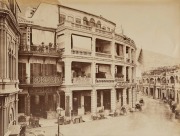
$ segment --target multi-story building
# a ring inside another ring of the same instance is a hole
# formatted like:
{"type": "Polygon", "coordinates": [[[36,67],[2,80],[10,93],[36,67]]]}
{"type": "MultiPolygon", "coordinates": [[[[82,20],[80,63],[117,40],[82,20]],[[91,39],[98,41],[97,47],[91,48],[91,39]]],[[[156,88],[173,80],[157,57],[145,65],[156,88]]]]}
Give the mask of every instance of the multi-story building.
{"type": "Polygon", "coordinates": [[[171,99],[177,103],[179,103],[180,91],[180,67],[176,65],[177,66],[165,67],[159,67],[150,71],[145,72],[142,74],[143,80],[143,93],[147,95],[151,96],[156,99],[163,99],[165,98],[169,100],[170,99],[171,99]]]}
{"type": "Polygon", "coordinates": [[[134,106],[136,99],[135,77],[136,71],[135,57],[136,47],[134,41],[124,35],[119,34],[115,34],[116,24],[100,16],[95,15],[82,11],[61,5],[56,5],[44,3],[41,3],[35,11],[31,12],[30,22],[22,18],[20,25],[22,35],[21,40],[21,44],[19,52],[19,72],[20,88],[24,90],[19,95],[19,112],[23,112],[27,114],[41,115],[46,112],[48,116],[55,114],[56,106],[58,105],[63,109],[66,116],[70,116],[70,110],[75,114],[81,115],[89,113],[96,113],[99,109],[103,109],[107,111],[115,111],[115,109],[123,105],[134,106]]]}
{"type": "Polygon", "coordinates": [[[0,0],[0,136],[8,136],[10,135],[12,131],[11,131],[17,123],[18,105],[18,94],[19,90],[18,81],[18,50],[20,34],[18,26],[17,17],[17,15],[20,10],[15,0],[9,0],[11,1],[4,0],[0,0]]]}

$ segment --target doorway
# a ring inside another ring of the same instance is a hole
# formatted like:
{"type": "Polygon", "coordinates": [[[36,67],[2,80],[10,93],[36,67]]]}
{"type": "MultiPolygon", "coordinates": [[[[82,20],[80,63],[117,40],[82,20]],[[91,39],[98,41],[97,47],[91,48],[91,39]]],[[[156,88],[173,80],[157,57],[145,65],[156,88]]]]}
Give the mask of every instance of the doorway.
{"type": "Polygon", "coordinates": [[[91,96],[84,96],[84,106],[85,112],[91,112],[91,96]]]}

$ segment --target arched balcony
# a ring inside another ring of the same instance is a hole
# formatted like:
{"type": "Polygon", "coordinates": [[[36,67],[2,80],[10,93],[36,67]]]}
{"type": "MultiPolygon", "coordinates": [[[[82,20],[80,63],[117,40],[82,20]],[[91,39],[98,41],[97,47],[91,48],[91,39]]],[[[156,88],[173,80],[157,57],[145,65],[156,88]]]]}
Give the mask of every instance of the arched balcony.
{"type": "Polygon", "coordinates": [[[173,84],[175,83],[175,80],[173,76],[171,76],[170,79],[170,83],[173,84]]]}
{"type": "Polygon", "coordinates": [[[99,21],[97,21],[97,25],[96,23],[97,28],[101,28],[101,22],[99,21]]]}
{"type": "Polygon", "coordinates": [[[83,25],[88,25],[88,20],[85,16],[83,19],[83,25]]]}
{"type": "Polygon", "coordinates": [[[95,21],[92,17],[90,20],[90,25],[91,27],[95,27],[95,21]]]}

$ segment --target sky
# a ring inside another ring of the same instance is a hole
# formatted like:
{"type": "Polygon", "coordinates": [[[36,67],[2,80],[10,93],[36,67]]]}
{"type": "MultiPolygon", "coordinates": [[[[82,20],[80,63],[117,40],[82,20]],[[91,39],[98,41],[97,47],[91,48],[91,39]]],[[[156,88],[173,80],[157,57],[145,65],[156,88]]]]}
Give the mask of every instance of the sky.
{"type": "MultiPolygon", "coordinates": [[[[60,0],[60,4],[67,6],[88,12],[97,15],[101,15],[105,18],[110,20],[117,24],[116,28],[118,33],[122,33],[122,28],[124,34],[131,38],[135,41],[137,47],[174,57],[180,58],[180,0],[60,0]]],[[[29,0],[19,0],[20,5],[30,5],[35,5],[36,1],[44,1],[56,3],[59,0],[31,0],[29,4],[27,1],[29,0]]]]}

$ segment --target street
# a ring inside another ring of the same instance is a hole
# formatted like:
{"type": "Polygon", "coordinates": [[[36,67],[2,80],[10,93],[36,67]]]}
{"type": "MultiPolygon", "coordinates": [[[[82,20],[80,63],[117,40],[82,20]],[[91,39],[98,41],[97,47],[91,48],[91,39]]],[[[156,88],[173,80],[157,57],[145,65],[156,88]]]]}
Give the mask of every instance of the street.
{"type": "MultiPolygon", "coordinates": [[[[143,111],[139,112],[139,111],[133,113],[129,113],[125,116],[113,117],[109,119],[99,120],[94,121],[68,125],[61,125],[60,128],[61,133],[65,136],[121,136],[173,136],[180,136],[180,123],[178,120],[174,119],[174,117],[170,110],[168,105],[163,103],[158,100],[154,100],[149,98],[144,98],[145,102],[145,106],[143,107],[143,111]]],[[[57,131],[57,127],[53,127],[35,128],[37,129],[44,130],[46,135],[49,136],[54,136],[57,131]]]]}

